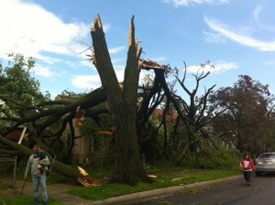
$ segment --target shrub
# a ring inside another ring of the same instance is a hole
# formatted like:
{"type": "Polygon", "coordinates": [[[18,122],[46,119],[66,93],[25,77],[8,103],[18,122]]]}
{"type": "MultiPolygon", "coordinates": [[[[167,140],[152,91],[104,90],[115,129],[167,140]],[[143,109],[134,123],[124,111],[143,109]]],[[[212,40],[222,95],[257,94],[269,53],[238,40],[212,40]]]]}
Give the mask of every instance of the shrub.
{"type": "Polygon", "coordinates": [[[186,155],[185,159],[182,161],[182,165],[187,167],[190,168],[205,168],[232,169],[237,169],[239,165],[240,156],[241,156],[239,152],[236,150],[211,150],[206,153],[200,153],[196,156],[195,154],[186,155]]]}

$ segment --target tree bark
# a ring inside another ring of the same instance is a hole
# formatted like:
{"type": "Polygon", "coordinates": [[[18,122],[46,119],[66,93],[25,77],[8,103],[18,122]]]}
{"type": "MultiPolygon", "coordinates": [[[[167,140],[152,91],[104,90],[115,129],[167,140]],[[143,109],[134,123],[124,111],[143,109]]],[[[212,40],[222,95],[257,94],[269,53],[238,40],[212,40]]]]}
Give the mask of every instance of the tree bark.
{"type": "Polygon", "coordinates": [[[14,120],[17,124],[2,134],[4,136],[10,133],[15,130],[19,126],[25,123],[30,122],[34,122],[40,119],[48,117],[48,119],[38,126],[37,127],[38,132],[40,133],[46,129],[48,127],[59,120],[60,118],[66,114],[71,112],[75,112],[76,108],[79,106],[83,109],[88,109],[105,101],[106,101],[106,94],[104,89],[102,88],[98,88],[85,96],[85,97],[76,102],[68,104],[61,108],[59,108],[61,107],[48,109],[28,117],[22,119],[14,120]]]}
{"type": "MultiPolygon", "coordinates": [[[[53,171],[54,170],[59,173],[75,180],[77,180],[78,177],[82,177],[81,176],[77,169],[75,169],[57,160],[56,159],[53,167],[53,171]]],[[[33,152],[32,150],[24,146],[13,142],[9,140],[4,138],[5,137],[0,136],[0,141],[1,143],[9,146],[13,149],[18,151],[19,152],[23,155],[27,157],[34,153],[33,152]]],[[[52,163],[52,157],[49,155],[47,155],[49,158],[52,163]]]]}
{"type": "Polygon", "coordinates": [[[139,74],[138,65],[138,47],[136,44],[133,17],[132,19],[129,34],[129,45],[123,90],[120,87],[113,68],[105,39],[101,21],[100,20],[99,16],[97,16],[94,21],[94,26],[91,31],[93,41],[94,51],[93,60],[100,76],[103,86],[106,91],[107,101],[113,120],[113,131],[115,138],[116,153],[115,168],[113,175],[110,180],[110,182],[124,183],[134,185],[140,180],[145,181],[150,181],[146,174],[140,159],[139,153],[139,149],[137,141],[136,115],[137,97],[137,91],[139,74]]]}

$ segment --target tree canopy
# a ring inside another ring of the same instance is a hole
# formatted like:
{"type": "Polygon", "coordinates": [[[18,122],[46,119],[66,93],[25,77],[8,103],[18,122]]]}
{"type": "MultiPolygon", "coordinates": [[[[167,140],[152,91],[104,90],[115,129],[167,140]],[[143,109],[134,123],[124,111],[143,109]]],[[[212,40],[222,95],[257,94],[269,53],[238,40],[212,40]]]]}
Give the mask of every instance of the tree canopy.
{"type": "Polygon", "coordinates": [[[236,83],[231,87],[220,88],[212,97],[212,101],[217,101],[220,109],[227,109],[222,115],[216,117],[214,125],[217,132],[227,140],[231,141],[240,151],[253,153],[267,150],[268,146],[265,140],[266,132],[269,128],[271,124],[274,102],[274,97],[269,93],[268,85],[264,85],[248,76],[244,75],[241,75],[236,83]]]}

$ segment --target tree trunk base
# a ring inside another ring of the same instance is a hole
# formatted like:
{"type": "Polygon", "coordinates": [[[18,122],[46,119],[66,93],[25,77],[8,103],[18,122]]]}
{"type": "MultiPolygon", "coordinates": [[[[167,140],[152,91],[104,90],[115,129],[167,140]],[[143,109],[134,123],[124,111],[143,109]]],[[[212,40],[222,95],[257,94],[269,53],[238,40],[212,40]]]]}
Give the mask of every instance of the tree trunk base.
{"type": "Polygon", "coordinates": [[[118,183],[127,184],[133,186],[137,184],[140,181],[148,183],[152,183],[154,181],[146,175],[146,173],[142,174],[137,175],[139,176],[132,174],[134,175],[128,175],[115,174],[110,178],[109,183],[118,183]]]}

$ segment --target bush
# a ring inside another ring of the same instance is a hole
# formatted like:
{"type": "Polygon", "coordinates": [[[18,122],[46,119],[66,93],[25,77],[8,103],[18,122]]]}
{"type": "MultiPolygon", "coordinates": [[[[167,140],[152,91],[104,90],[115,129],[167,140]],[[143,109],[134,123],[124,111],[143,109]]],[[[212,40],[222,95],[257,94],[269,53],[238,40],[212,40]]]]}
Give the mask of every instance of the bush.
{"type": "Polygon", "coordinates": [[[240,155],[239,151],[235,150],[212,150],[205,153],[199,153],[197,156],[194,154],[187,155],[185,159],[182,161],[182,165],[187,167],[190,168],[209,168],[214,169],[212,168],[219,169],[238,169],[239,165],[240,155]]]}

